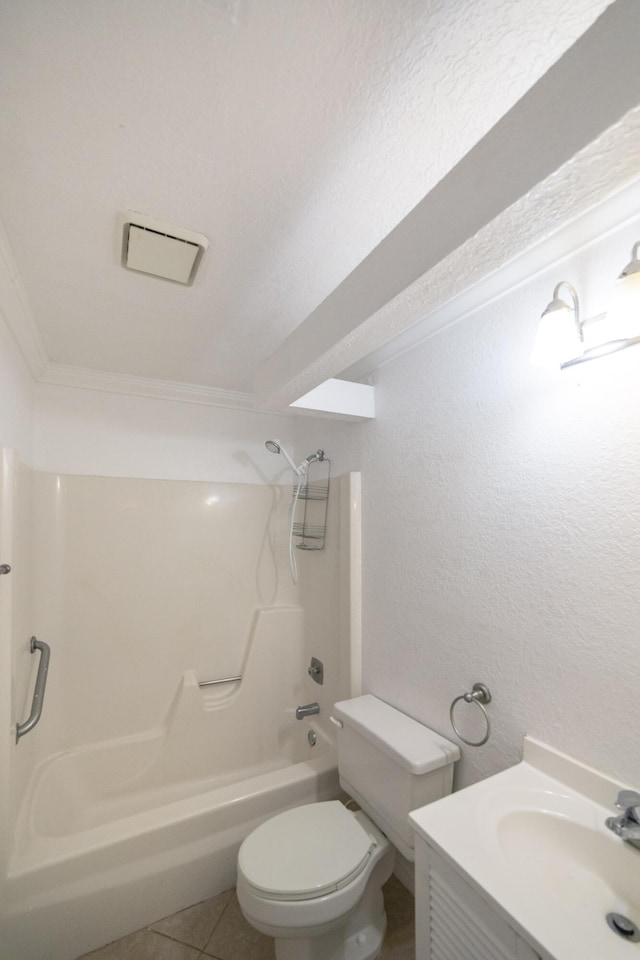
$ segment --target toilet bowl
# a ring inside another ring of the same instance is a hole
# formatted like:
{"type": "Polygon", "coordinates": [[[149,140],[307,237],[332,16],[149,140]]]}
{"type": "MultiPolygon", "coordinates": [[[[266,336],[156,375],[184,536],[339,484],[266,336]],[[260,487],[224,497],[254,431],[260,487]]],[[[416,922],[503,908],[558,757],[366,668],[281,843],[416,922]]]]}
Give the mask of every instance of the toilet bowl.
{"type": "Polygon", "coordinates": [[[361,808],[356,813],[337,800],[290,809],[259,825],[242,843],[238,857],[237,895],[243,915],[257,930],[275,939],[276,960],[375,960],[381,952],[386,926],[382,887],[392,873],[396,849],[413,861],[413,835],[407,813],[452,791],[453,763],[460,757],[458,747],[374,696],[368,695],[334,704],[340,784],[361,808]]]}
{"type": "Polygon", "coordinates": [[[350,811],[339,801],[329,801],[292,809],[273,818],[254,831],[241,846],[238,859],[237,896],[245,917],[258,931],[275,938],[276,960],[342,960],[346,955],[351,960],[373,960],[379,955],[386,927],[386,920],[381,887],[392,873],[395,852],[388,840],[364,813],[350,811]]]}

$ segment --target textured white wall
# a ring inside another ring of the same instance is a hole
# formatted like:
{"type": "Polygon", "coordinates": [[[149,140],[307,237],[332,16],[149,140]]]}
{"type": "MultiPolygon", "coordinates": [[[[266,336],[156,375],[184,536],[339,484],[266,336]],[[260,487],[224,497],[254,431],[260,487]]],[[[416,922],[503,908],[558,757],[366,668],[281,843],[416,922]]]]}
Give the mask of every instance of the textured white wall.
{"type": "Polygon", "coordinates": [[[33,380],[13,338],[0,313],[0,446],[16,449],[24,462],[30,463],[32,456],[33,386],[33,380]]]}
{"type": "MultiPolygon", "coordinates": [[[[482,749],[464,748],[456,784],[466,785],[517,761],[525,732],[640,785],[640,755],[637,750],[640,617],[640,347],[557,375],[530,368],[528,360],[538,318],[558,280],[569,279],[580,289],[587,317],[604,309],[615,279],[640,235],[640,219],[536,278],[379,370],[376,394],[377,421],[363,425],[300,422],[296,428],[298,453],[321,442],[340,470],[363,470],[363,617],[364,687],[450,737],[450,701],[480,679],[492,688],[493,739],[482,749]]],[[[477,736],[481,725],[470,723],[467,735],[477,736]]]]}
{"type": "Polygon", "coordinates": [[[34,466],[40,470],[73,474],[250,483],[288,482],[289,473],[283,458],[269,453],[263,445],[268,438],[279,437],[285,445],[291,442],[291,419],[280,416],[187,403],[126,396],[83,389],[39,384],[36,389],[36,413],[34,433],[34,466]]]}

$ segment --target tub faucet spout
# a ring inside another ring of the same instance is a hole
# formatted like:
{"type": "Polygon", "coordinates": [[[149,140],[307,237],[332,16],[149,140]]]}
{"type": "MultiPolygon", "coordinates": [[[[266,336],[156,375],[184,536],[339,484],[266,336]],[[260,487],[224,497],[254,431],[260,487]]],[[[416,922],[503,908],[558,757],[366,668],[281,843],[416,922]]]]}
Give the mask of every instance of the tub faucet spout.
{"type": "Polygon", "coordinates": [[[319,714],[320,710],[320,705],[316,702],[299,706],[296,709],[296,719],[300,720],[313,715],[319,714]]]}

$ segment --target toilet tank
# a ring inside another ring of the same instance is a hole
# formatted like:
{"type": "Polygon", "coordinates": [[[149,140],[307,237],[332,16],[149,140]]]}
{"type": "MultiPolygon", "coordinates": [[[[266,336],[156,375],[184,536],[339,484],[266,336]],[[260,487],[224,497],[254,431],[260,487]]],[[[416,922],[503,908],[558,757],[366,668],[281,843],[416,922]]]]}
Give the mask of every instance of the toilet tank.
{"type": "Polygon", "coordinates": [[[339,725],[337,738],[340,785],[356,801],[407,859],[414,860],[414,835],[408,819],[409,812],[450,793],[452,788],[453,766],[461,754],[457,746],[428,728],[372,695],[365,695],[336,703],[333,714],[339,725]]]}

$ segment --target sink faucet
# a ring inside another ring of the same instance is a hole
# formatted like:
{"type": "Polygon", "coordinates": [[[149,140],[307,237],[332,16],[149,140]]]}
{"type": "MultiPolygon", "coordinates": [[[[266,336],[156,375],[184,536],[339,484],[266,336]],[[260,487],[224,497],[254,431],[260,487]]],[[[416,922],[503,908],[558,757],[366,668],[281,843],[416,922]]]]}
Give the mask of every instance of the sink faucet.
{"type": "Polygon", "coordinates": [[[634,791],[624,790],[619,793],[615,806],[624,811],[620,816],[607,818],[606,826],[622,839],[640,849],[640,794],[634,791]]]}
{"type": "MultiPolygon", "coordinates": [[[[296,708],[296,719],[301,720],[308,716],[315,715],[320,713],[320,708],[319,703],[316,702],[305,705],[301,705],[296,708]]],[[[640,804],[640,797],[638,797],[638,801],[640,804]]]]}

